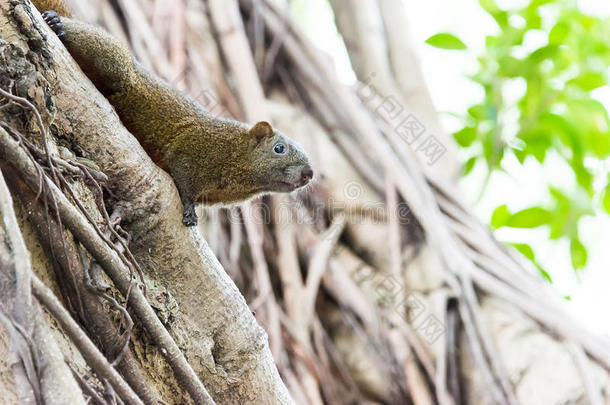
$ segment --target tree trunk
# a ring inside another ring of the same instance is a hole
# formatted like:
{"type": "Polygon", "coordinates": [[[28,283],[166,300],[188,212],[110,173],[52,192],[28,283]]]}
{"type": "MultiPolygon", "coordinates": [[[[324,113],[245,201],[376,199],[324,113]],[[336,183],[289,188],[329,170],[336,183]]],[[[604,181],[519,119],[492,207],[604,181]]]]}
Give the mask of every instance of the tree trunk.
{"type": "MultiPolygon", "coordinates": [[[[156,336],[148,330],[142,314],[133,309],[137,319],[144,325],[143,330],[136,330],[132,340],[137,361],[153,385],[167,385],[173,391],[170,402],[181,402],[181,387],[198,397],[205,398],[200,380],[205,381],[213,397],[220,402],[237,403],[256,398],[276,398],[278,403],[288,402],[288,395],[274,365],[266,341],[266,333],[256,323],[243,298],[210,250],[198,231],[183,227],[180,220],[181,204],[172,180],[149,159],[133,137],[126,131],[109,105],[85,77],[58,40],[27,2],[18,3],[6,1],[2,3],[3,21],[0,31],[3,42],[2,84],[16,96],[32,95],[32,101],[43,118],[43,124],[80,154],[95,163],[108,179],[106,185],[110,193],[119,197],[113,204],[111,217],[120,219],[125,231],[130,235],[129,249],[144,274],[143,278],[148,298],[161,313],[159,317],[172,334],[176,352],[163,353],[159,346],[166,336],[156,336]],[[172,366],[173,372],[180,375],[173,383],[163,358],[186,357],[191,367],[172,366]],[[187,389],[190,383],[200,387],[187,389]],[[197,383],[188,382],[194,377],[197,383]]],[[[31,132],[30,139],[38,140],[42,134],[28,117],[32,112],[18,105],[8,107],[12,113],[4,119],[13,131],[31,132]]],[[[79,198],[90,203],[83,208],[95,219],[104,220],[95,203],[95,190],[90,194],[83,175],[81,180],[64,184],[79,198]]],[[[9,154],[11,139],[5,134],[3,148],[3,166],[12,161],[9,154]]],[[[60,147],[53,138],[47,140],[51,155],[60,147]]],[[[87,249],[102,267],[110,265],[87,249]]],[[[139,290],[134,285],[130,295],[137,297],[139,290]]],[[[19,176],[26,174],[17,169],[19,176]]]]}

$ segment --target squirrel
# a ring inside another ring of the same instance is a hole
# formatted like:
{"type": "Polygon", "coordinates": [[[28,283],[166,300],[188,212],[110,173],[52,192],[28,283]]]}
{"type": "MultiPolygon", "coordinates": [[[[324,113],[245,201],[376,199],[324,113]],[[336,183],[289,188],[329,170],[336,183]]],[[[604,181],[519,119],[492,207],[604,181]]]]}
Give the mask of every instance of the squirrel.
{"type": "Polygon", "coordinates": [[[207,111],[193,99],[173,88],[138,63],[127,48],[103,29],[73,19],[63,0],[33,0],[34,5],[42,14],[44,20],[60,39],[85,74],[113,106],[123,124],[137,139],[156,164],[170,173],[178,189],[183,207],[182,223],[186,226],[196,226],[195,202],[202,202],[209,205],[237,203],[262,194],[277,192],[291,192],[309,183],[313,177],[313,172],[307,155],[301,146],[265,121],[261,121],[252,126],[233,120],[216,117],[207,111]]]}

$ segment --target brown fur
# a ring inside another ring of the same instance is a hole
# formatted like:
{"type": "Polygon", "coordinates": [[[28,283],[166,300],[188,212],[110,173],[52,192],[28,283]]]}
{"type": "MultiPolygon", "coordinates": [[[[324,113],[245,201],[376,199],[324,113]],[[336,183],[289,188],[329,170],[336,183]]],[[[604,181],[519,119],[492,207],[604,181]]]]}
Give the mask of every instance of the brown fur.
{"type": "Polygon", "coordinates": [[[56,11],[59,15],[67,17],[71,17],[72,15],[65,2],[65,0],[32,0],[32,2],[40,12],[46,11],[48,10],[52,10],[56,11]]]}
{"type": "MultiPolygon", "coordinates": [[[[170,172],[180,193],[184,206],[184,221],[188,226],[197,222],[192,204],[197,200],[210,204],[239,202],[262,193],[291,191],[306,184],[312,175],[307,156],[300,146],[265,122],[260,122],[251,128],[242,123],[213,116],[192,99],[173,88],[145,69],[133,58],[129,50],[113,37],[101,29],[69,18],[62,18],[65,34],[60,39],[85,73],[112,104],[126,128],[134,135],[157,164],[170,172]],[[285,145],[286,153],[281,155],[273,151],[278,142],[285,145]]],[[[67,11],[62,0],[35,0],[34,3],[40,11],[54,9],[60,14],[67,11]]]]}

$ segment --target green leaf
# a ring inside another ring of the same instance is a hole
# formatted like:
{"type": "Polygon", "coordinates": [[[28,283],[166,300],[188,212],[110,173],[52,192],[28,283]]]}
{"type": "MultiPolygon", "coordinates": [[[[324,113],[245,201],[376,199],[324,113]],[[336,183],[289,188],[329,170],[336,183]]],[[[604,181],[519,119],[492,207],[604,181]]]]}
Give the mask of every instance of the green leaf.
{"type": "Polygon", "coordinates": [[[572,214],[572,201],[560,190],[554,187],[550,186],[549,191],[555,202],[555,214],[554,219],[550,225],[550,230],[549,239],[555,240],[565,236],[570,230],[570,224],[574,216],[572,214]]]}
{"type": "Polygon", "coordinates": [[[553,281],[550,275],[545,269],[538,265],[536,265],[537,268],[540,273],[545,280],[552,284],[553,282],[553,281]]]}
{"type": "Polygon", "coordinates": [[[523,255],[530,260],[535,260],[535,256],[533,250],[529,244],[519,243],[511,243],[511,245],[517,249],[523,255]]]}
{"type": "Polygon", "coordinates": [[[569,162],[569,163],[574,172],[576,176],[577,183],[590,193],[594,192],[593,191],[593,176],[588,169],[584,166],[584,162],[581,160],[573,160],[569,162]]]}
{"type": "Polygon", "coordinates": [[[515,156],[518,160],[520,164],[523,164],[525,160],[525,158],[529,155],[523,150],[513,150],[513,152],[515,156]]]}
{"type": "Polygon", "coordinates": [[[606,132],[600,132],[595,130],[591,130],[588,135],[589,135],[587,141],[594,155],[599,158],[604,158],[610,155],[610,133],[606,132]]]}
{"type": "Polygon", "coordinates": [[[608,185],[607,185],[604,191],[602,202],[604,209],[609,215],[610,213],[610,184],[608,185]]]}
{"type": "Polygon", "coordinates": [[[530,71],[533,67],[529,64],[523,62],[523,60],[514,57],[510,55],[504,55],[499,62],[499,74],[505,77],[510,78],[520,77],[525,75],[529,73],[528,68],[530,71]]]}
{"type": "Polygon", "coordinates": [[[598,101],[588,97],[571,97],[566,104],[568,108],[565,114],[570,121],[574,123],[573,126],[576,130],[576,136],[570,140],[573,151],[575,161],[582,161],[587,153],[592,152],[596,157],[605,158],[610,152],[610,137],[608,133],[610,129],[610,118],[603,104],[598,101]]]}
{"type": "Polygon", "coordinates": [[[490,222],[492,227],[496,228],[496,229],[506,225],[512,215],[505,204],[496,208],[492,214],[490,222]]]}
{"type": "Polygon", "coordinates": [[[556,1],[554,0],[534,0],[530,3],[529,7],[532,8],[537,8],[549,3],[556,1]]]}
{"type": "Polygon", "coordinates": [[[501,10],[497,5],[495,1],[493,0],[479,0],[479,3],[483,9],[491,15],[494,15],[500,12],[501,10]]]}
{"type": "Polygon", "coordinates": [[[508,220],[505,226],[517,228],[532,228],[544,225],[550,223],[554,217],[551,212],[541,207],[531,207],[514,213],[508,220]]]}
{"type": "Polygon", "coordinates": [[[556,45],[548,45],[540,48],[531,53],[528,57],[529,63],[539,64],[543,61],[548,59],[552,59],[556,57],[559,47],[556,45]]]}
{"type": "Polygon", "coordinates": [[[542,24],[542,20],[541,16],[537,13],[537,8],[529,8],[520,14],[525,18],[526,22],[526,29],[530,30],[535,29],[540,29],[542,24]]]}
{"type": "Polygon", "coordinates": [[[454,133],[453,136],[456,141],[460,146],[464,147],[468,147],[473,143],[477,136],[477,132],[476,128],[472,127],[465,127],[459,131],[454,133]]]}
{"type": "Polygon", "coordinates": [[[463,50],[467,48],[465,44],[457,37],[451,34],[447,33],[439,33],[428,38],[425,42],[430,45],[438,48],[452,50],[463,50]]]}
{"type": "Polygon", "coordinates": [[[575,85],[579,87],[583,90],[588,92],[603,86],[606,84],[606,80],[605,76],[601,73],[595,72],[586,72],[568,81],[567,84],[571,84],[575,85]]]}
{"type": "Polygon", "coordinates": [[[570,31],[567,23],[563,22],[559,22],[552,28],[549,34],[549,45],[560,45],[564,42],[570,31]]]}
{"type": "Polygon", "coordinates": [[[476,162],[477,158],[475,155],[467,160],[463,167],[463,174],[464,176],[470,173],[474,167],[474,166],[476,162]]]}
{"type": "Polygon", "coordinates": [[[514,247],[523,255],[533,263],[536,267],[543,278],[551,284],[553,282],[551,277],[549,273],[536,261],[534,252],[529,244],[519,243],[509,243],[514,247]]]}
{"type": "Polygon", "coordinates": [[[488,111],[489,109],[485,107],[487,106],[480,104],[478,104],[471,107],[467,110],[470,116],[479,121],[481,121],[489,118],[488,115],[488,111]]]}
{"type": "Polygon", "coordinates": [[[524,144],[523,152],[527,155],[533,155],[541,164],[545,159],[547,150],[551,148],[552,144],[552,141],[548,126],[547,127],[543,126],[544,122],[540,121],[537,125],[518,134],[518,139],[522,140],[524,144]]]}
{"type": "Polygon", "coordinates": [[[587,251],[585,247],[577,237],[573,237],[570,242],[570,251],[572,264],[575,270],[583,268],[587,262],[587,251]]]}
{"type": "Polygon", "coordinates": [[[508,13],[500,9],[497,5],[494,0],[479,0],[479,3],[484,10],[493,17],[501,28],[507,27],[508,22],[508,13]]]}

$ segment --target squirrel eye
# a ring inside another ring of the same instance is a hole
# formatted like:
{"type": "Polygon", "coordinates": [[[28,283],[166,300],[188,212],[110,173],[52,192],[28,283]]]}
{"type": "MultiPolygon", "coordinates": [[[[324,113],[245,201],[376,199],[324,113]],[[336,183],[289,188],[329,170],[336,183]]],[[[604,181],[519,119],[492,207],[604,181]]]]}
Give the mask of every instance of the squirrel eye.
{"type": "Polygon", "coordinates": [[[284,144],[280,143],[279,143],[274,146],[274,152],[277,154],[283,154],[286,152],[286,148],[284,144]]]}

